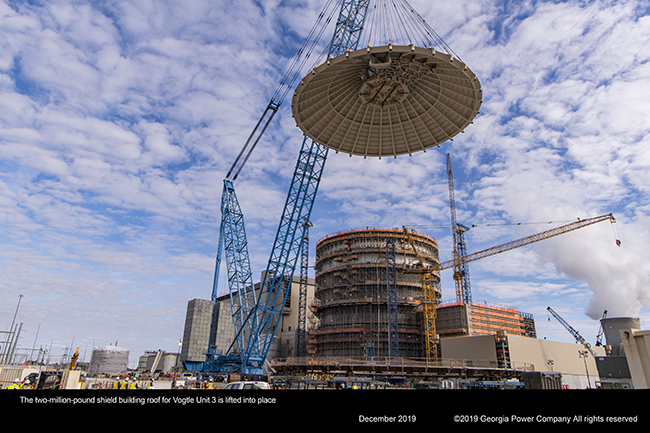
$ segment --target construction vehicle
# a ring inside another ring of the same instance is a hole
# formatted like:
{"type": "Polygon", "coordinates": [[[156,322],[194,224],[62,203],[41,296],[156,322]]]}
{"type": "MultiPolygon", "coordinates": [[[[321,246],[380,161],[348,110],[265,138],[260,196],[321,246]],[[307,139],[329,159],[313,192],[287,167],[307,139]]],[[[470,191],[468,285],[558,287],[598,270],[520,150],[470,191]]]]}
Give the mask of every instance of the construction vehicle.
{"type": "Polygon", "coordinates": [[[572,327],[557,313],[549,306],[547,310],[569,331],[576,340],[578,342],[584,346],[591,354],[595,358],[599,356],[587,341],[572,327]]]}
{"type": "Polygon", "coordinates": [[[75,370],[76,368],[77,363],[79,355],[79,348],[76,348],[75,352],[71,359],[68,370],[75,370]]]}

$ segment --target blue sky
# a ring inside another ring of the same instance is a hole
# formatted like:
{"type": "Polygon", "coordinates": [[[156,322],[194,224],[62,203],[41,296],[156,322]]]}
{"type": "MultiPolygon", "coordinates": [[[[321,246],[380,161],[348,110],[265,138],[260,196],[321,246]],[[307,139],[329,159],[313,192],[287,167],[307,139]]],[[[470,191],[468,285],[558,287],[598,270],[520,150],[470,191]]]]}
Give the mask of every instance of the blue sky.
{"type": "MultiPolygon", "coordinates": [[[[130,350],[134,359],[146,350],[177,351],[189,299],[210,297],[220,214],[219,207],[223,178],[281,80],[286,67],[314,23],[325,1],[70,1],[0,1],[0,329],[9,328],[19,296],[23,294],[17,321],[24,323],[19,347],[52,347],[55,358],[72,344],[90,357],[92,347],[115,343],[130,350]]],[[[474,300],[505,304],[535,315],[538,337],[573,342],[571,335],[545,311],[550,305],[593,344],[604,308],[613,316],[637,316],[646,330],[650,321],[650,149],[650,10],[644,1],[530,1],[462,0],[451,2],[414,0],[410,3],[478,76],[485,96],[480,115],[464,134],[432,151],[397,158],[365,159],[330,153],[312,217],[312,252],[317,239],[337,231],[366,227],[415,227],[439,240],[442,261],[450,258],[452,249],[445,157],[452,154],[458,221],[472,227],[466,238],[470,253],[548,229],[550,220],[561,222],[609,213],[617,217],[616,227],[603,223],[469,264],[474,300]]],[[[253,269],[257,276],[266,266],[302,138],[286,102],[235,184],[245,214],[253,269]]],[[[443,298],[455,297],[450,269],[442,273],[443,298]]]]}

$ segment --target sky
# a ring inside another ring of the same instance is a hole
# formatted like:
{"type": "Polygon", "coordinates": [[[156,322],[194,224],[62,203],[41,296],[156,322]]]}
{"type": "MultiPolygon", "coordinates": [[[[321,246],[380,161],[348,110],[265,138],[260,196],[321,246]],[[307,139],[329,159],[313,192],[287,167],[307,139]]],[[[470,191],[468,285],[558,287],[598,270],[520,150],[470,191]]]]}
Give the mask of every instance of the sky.
{"type": "MultiPolygon", "coordinates": [[[[132,364],[147,350],[178,351],[188,300],[211,298],[219,224],[222,181],[324,5],[324,0],[251,1],[169,0],[0,0],[0,330],[8,331],[14,320],[22,325],[18,348],[50,348],[53,361],[61,358],[68,347],[78,348],[87,362],[94,347],[115,344],[130,351],[132,364]]],[[[572,343],[575,339],[545,310],[549,305],[593,344],[604,309],[610,317],[639,317],[644,330],[650,325],[650,3],[634,0],[602,1],[414,0],[409,2],[479,78],[484,95],[480,113],[464,133],[432,150],[398,158],[366,159],[330,152],[312,215],[311,258],[317,240],[334,232],[362,228],[412,228],[438,239],[441,261],[453,257],[445,155],[452,157],[458,222],[472,228],[466,235],[468,253],[488,248],[581,218],[613,213],[617,223],[604,222],[469,264],[473,300],[514,307],[534,315],[538,337],[572,343]]],[[[285,102],[235,183],[244,214],[253,272],[258,277],[266,266],[303,136],[285,102]]],[[[455,293],[450,269],[441,272],[443,300],[454,300],[455,293]]]]}

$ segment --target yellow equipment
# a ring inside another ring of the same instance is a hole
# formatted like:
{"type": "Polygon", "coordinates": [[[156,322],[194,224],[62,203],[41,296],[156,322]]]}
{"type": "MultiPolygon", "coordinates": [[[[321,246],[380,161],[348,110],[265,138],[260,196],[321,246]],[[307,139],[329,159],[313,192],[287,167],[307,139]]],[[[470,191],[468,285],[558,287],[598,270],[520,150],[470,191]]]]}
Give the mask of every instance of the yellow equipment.
{"type": "Polygon", "coordinates": [[[79,348],[76,348],[76,350],[71,360],[68,370],[75,370],[79,354],[79,348]]]}
{"type": "Polygon", "coordinates": [[[434,273],[431,269],[426,267],[424,259],[416,248],[411,235],[407,229],[403,226],[403,230],[418,260],[419,264],[417,267],[411,268],[404,267],[403,273],[420,274],[422,277],[423,305],[425,337],[425,355],[428,361],[437,359],[437,349],[436,342],[437,338],[435,325],[436,313],[438,301],[436,298],[434,273]]]}

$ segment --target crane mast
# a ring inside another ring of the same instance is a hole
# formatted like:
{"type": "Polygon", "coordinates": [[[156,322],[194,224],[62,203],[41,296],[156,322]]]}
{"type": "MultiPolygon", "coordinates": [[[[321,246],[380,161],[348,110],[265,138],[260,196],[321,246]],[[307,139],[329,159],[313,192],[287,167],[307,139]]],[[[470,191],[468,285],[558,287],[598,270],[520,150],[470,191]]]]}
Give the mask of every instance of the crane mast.
{"type": "Polygon", "coordinates": [[[307,318],[307,298],[308,280],[309,258],[309,230],[312,226],[312,222],[306,222],[304,239],[301,251],[300,285],[299,294],[298,321],[297,337],[296,341],[297,351],[297,357],[305,356],[306,352],[307,318]]]}
{"type": "Polygon", "coordinates": [[[464,238],[464,234],[469,228],[457,222],[456,214],[455,195],[453,176],[450,154],[447,154],[447,169],[450,207],[453,242],[453,250],[454,272],[453,277],[456,291],[457,303],[471,304],[471,291],[469,275],[469,269],[466,261],[462,259],[466,254],[466,246],[464,238]]]}
{"type": "MultiPolygon", "coordinates": [[[[284,90],[278,89],[266,108],[262,116],[226,176],[222,198],[222,216],[212,298],[215,307],[222,246],[226,257],[232,317],[235,327],[235,338],[225,354],[218,351],[215,344],[216,338],[215,313],[213,315],[209,347],[205,362],[199,364],[186,362],[186,368],[200,370],[205,373],[218,372],[238,372],[242,374],[262,374],[265,360],[286,302],[298,258],[303,247],[307,226],[329,149],[304,136],[285,205],[267,266],[257,297],[253,285],[244,220],[237,200],[233,183],[276,113],[288,88],[300,69],[296,67],[288,73],[281,84],[284,90]]],[[[370,0],[342,0],[334,34],[327,52],[332,57],[357,48],[370,0]]],[[[302,51],[315,45],[319,29],[314,28],[298,54],[306,59],[310,56],[302,51]]],[[[322,12],[319,21],[326,15],[322,12]]]]}
{"type": "Polygon", "coordinates": [[[598,355],[594,350],[588,342],[572,327],[557,313],[550,307],[547,307],[547,309],[572,335],[576,340],[578,342],[582,344],[591,354],[595,359],[598,355]]]}
{"type": "Polygon", "coordinates": [[[601,316],[599,331],[596,338],[596,346],[603,346],[603,337],[604,333],[603,324],[603,320],[606,319],[607,315],[607,310],[604,310],[602,317],[601,316]]]}

